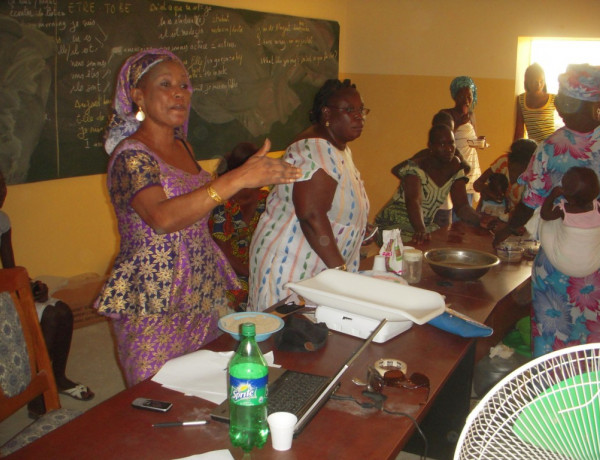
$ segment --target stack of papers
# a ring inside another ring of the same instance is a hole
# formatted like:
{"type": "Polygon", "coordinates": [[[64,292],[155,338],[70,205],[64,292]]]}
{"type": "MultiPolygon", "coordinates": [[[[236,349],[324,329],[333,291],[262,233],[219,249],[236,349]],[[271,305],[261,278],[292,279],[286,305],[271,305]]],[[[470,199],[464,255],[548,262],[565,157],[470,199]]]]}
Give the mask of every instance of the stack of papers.
{"type": "MultiPolygon", "coordinates": [[[[223,402],[227,397],[228,365],[234,353],[233,351],[227,352],[215,352],[207,350],[201,350],[175,358],[165,363],[159,372],[151,379],[169,389],[181,392],[187,395],[200,397],[216,404],[223,402]]],[[[269,366],[273,365],[274,357],[272,352],[268,352],[264,356],[269,366]]]]}

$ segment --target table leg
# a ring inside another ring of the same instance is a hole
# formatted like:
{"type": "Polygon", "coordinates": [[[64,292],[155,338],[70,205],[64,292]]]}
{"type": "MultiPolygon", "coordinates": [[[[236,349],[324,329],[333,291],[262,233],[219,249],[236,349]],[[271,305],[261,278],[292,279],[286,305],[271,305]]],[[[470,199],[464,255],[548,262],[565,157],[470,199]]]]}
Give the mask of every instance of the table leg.
{"type": "MultiPolygon", "coordinates": [[[[427,438],[428,444],[427,457],[439,460],[452,459],[454,454],[457,442],[470,410],[471,393],[475,354],[475,341],[472,342],[463,358],[442,388],[429,412],[420,425],[427,438]]],[[[403,450],[419,455],[423,455],[424,443],[419,434],[415,432],[403,450]]]]}

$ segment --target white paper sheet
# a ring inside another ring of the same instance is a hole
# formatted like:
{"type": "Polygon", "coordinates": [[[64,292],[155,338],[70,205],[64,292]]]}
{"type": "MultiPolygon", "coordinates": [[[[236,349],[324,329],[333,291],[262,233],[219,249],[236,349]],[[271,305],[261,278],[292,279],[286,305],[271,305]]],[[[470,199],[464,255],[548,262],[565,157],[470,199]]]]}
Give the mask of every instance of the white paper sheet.
{"type": "MultiPolygon", "coordinates": [[[[215,352],[207,350],[200,350],[195,352],[175,358],[165,363],[158,373],[154,376],[152,380],[170,389],[181,392],[187,395],[196,396],[218,404],[224,401],[227,396],[228,363],[235,352],[215,352]]],[[[272,352],[268,352],[264,356],[270,367],[274,364],[274,357],[272,352]]]]}
{"type": "Polygon", "coordinates": [[[178,460],[233,460],[234,458],[228,449],[223,449],[221,450],[213,451],[202,454],[193,455],[188,457],[177,459],[178,460]]]}

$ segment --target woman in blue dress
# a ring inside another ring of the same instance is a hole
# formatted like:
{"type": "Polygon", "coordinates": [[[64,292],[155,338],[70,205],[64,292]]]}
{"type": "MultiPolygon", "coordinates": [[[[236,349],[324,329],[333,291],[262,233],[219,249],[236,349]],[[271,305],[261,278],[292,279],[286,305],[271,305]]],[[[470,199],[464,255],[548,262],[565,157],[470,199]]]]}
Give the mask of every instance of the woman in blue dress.
{"type": "MultiPolygon", "coordinates": [[[[556,108],[566,124],[539,145],[527,169],[519,178],[519,182],[525,186],[523,197],[506,227],[497,232],[494,240],[496,244],[507,238],[513,230],[524,224],[542,204],[553,188],[560,185],[565,172],[574,166],[590,167],[600,176],[600,67],[583,64],[568,66],[567,71],[559,76],[559,90],[556,100],[556,108]]],[[[589,342],[600,342],[600,270],[581,278],[569,276],[561,272],[550,263],[542,246],[534,262],[532,270],[532,334],[533,356],[539,356],[557,349],[589,342]]]]}

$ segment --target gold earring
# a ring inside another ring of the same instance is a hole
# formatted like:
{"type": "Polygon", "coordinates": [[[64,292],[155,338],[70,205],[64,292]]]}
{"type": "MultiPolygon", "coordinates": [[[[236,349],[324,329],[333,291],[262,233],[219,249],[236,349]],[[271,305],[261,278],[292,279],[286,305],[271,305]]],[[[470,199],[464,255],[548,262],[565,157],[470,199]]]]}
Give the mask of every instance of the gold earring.
{"type": "Polygon", "coordinates": [[[327,120],[325,124],[326,127],[329,127],[330,126],[330,122],[327,120]]]}
{"type": "Polygon", "coordinates": [[[145,114],[142,108],[138,106],[138,110],[136,114],[135,115],[136,120],[140,121],[138,122],[143,122],[145,119],[145,114]]]}
{"type": "Polygon", "coordinates": [[[600,121],[600,108],[597,108],[597,120],[600,121]]]}

